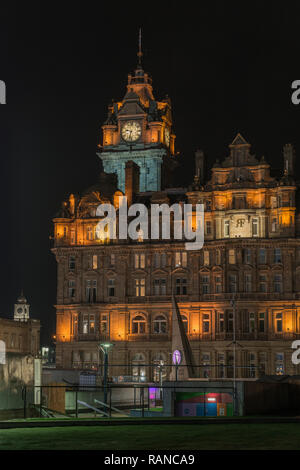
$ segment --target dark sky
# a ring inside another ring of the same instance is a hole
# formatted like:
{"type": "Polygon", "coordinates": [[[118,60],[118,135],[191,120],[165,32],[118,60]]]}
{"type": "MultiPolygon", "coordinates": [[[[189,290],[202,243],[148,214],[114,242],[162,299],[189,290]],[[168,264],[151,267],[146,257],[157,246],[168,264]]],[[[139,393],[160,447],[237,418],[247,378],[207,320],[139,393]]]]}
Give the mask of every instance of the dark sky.
{"type": "Polygon", "coordinates": [[[62,8],[62,2],[18,3],[10,2],[9,6],[0,5],[0,79],[7,83],[7,105],[0,107],[0,144],[2,201],[1,222],[1,280],[0,315],[12,316],[14,301],[22,286],[30,302],[32,316],[42,319],[42,343],[47,342],[55,330],[56,264],[51,251],[52,218],[65,197],[71,192],[78,192],[96,182],[99,162],[95,152],[108,105],[112,98],[120,99],[124,96],[128,73],[136,66],[138,27],[143,27],[144,68],[153,76],[154,94],[159,99],[167,94],[172,98],[177,146],[181,153],[182,169],[181,185],[191,182],[193,173],[193,155],[196,148],[203,148],[209,163],[226,155],[227,147],[239,130],[253,146],[252,150],[260,157],[263,153],[275,171],[282,166],[282,145],[291,141],[300,155],[300,106],[291,104],[291,82],[300,78],[299,62],[300,58],[300,8],[289,2],[277,5],[268,1],[219,2],[173,2],[163,7],[166,3],[124,2],[123,10],[115,3],[105,11],[100,1],[98,8],[91,2],[72,1],[62,8]]]}

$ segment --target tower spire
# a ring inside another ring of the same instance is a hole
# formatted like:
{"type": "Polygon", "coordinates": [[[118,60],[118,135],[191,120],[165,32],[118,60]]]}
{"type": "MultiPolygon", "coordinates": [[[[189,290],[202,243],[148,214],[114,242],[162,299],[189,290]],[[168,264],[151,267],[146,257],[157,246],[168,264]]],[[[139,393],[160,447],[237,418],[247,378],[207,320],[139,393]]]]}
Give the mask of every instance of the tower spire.
{"type": "Polygon", "coordinates": [[[142,30],[143,29],[139,28],[139,35],[138,54],[137,52],[138,60],[138,67],[140,67],[142,66],[142,62],[141,64],[143,54],[142,51],[142,30]]]}

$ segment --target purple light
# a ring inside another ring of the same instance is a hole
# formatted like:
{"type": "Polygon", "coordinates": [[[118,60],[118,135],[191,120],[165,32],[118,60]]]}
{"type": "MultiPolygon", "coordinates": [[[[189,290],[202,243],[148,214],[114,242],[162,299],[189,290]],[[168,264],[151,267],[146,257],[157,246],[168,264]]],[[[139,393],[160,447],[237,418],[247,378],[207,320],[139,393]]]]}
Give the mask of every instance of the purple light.
{"type": "Polygon", "coordinates": [[[178,365],[181,363],[182,357],[181,352],[178,350],[174,350],[172,357],[173,364],[178,365]]]}

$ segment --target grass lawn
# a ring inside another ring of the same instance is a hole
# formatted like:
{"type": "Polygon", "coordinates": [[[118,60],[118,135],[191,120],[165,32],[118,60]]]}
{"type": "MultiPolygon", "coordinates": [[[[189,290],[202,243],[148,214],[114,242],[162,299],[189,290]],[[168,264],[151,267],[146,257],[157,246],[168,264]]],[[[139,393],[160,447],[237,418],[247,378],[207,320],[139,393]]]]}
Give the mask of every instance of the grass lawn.
{"type": "Polygon", "coordinates": [[[284,424],[224,424],[194,425],[182,424],[168,425],[112,426],[87,426],[59,428],[0,429],[0,450],[47,450],[51,449],[70,450],[137,450],[141,449],[158,450],[189,450],[198,449],[202,450],[247,449],[295,450],[300,449],[300,425],[295,423],[284,424]]]}

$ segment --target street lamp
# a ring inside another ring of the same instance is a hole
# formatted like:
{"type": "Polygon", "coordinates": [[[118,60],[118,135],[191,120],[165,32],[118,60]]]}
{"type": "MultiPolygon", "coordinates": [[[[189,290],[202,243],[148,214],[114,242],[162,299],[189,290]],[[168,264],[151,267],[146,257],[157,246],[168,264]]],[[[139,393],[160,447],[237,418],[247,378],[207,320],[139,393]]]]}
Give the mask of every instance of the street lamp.
{"type": "Polygon", "coordinates": [[[101,344],[99,346],[104,355],[104,377],[103,381],[104,387],[104,403],[107,404],[107,385],[108,365],[108,355],[109,351],[114,345],[114,344],[107,342],[103,343],[99,343],[101,344]]]}

